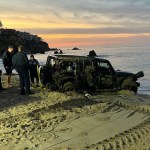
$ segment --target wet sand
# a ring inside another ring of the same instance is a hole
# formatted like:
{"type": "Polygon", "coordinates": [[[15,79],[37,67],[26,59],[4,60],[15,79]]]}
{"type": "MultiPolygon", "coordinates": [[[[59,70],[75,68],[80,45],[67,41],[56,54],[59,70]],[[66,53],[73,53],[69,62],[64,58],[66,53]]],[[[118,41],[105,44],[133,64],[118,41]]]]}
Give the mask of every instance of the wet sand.
{"type": "MultiPolygon", "coordinates": [[[[150,96],[144,95],[135,95],[132,93],[127,91],[123,91],[119,93],[111,94],[97,94],[86,97],[84,95],[72,92],[65,93],[53,92],[40,87],[33,87],[35,94],[28,96],[23,96],[19,95],[19,83],[18,76],[14,75],[13,78],[13,87],[7,89],[6,91],[0,92],[0,150],[26,150],[24,149],[32,150],[67,150],[74,149],[72,150],[101,149],[117,150],[124,149],[130,150],[132,149],[139,150],[150,149],[150,96]]],[[[4,77],[3,75],[3,85],[5,86],[4,77]]]]}

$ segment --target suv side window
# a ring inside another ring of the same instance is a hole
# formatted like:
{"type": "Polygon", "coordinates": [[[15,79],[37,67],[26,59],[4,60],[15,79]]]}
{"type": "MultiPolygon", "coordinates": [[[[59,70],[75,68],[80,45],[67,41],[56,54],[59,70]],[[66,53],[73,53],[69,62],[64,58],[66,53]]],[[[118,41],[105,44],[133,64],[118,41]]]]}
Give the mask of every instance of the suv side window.
{"type": "Polygon", "coordinates": [[[110,69],[110,67],[108,63],[106,62],[97,62],[98,68],[99,66],[100,71],[109,71],[110,69]]]}
{"type": "Polygon", "coordinates": [[[99,72],[103,74],[110,74],[114,71],[113,70],[111,66],[108,62],[100,61],[101,60],[96,60],[95,62],[94,60],[94,65],[96,73],[97,72],[99,72]]]}

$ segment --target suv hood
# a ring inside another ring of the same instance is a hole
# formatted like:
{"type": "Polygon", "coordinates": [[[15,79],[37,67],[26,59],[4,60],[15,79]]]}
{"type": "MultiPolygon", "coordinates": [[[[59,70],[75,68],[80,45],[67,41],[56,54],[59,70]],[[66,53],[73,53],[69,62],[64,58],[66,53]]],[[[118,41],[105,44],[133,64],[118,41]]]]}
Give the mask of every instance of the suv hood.
{"type": "Polygon", "coordinates": [[[117,77],[124,77],[133,76],[134,74],[130,72],[121,71],[119,70],[115,70],[116,76],[117,77]]]}

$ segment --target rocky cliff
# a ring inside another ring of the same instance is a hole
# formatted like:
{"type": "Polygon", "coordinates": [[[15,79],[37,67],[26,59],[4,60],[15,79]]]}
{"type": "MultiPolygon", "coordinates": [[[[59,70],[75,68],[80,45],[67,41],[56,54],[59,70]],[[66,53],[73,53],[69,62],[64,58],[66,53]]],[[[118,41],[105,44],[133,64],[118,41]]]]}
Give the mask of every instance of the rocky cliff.
{"type": "Polygon", "coordinates": [[[41,37],[36,36],[38,35],[33,35],[27,32],[15,31],[17,30],[9,29],[2,29],[4,28],[0,29],[0,56],[2,55],[5,50],[6,50],[9,45],[13,45],[15,47],[15,51],[17,51],[17,48],[20,44],[24,46],[25,47],[25,51],[28,53],[32,54],[39,53],[45,53],[45,51],[49,51],[49,47],[47,43],[42,40],[41,37]]]}

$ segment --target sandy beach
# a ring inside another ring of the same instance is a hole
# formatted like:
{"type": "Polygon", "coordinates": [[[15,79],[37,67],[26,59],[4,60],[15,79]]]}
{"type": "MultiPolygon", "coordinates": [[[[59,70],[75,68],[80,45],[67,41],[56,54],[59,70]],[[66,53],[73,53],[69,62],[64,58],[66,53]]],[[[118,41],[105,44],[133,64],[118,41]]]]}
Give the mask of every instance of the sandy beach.
{"type": "MultiPolygon", "coordinates": [[[[150,149],[150,96],[146,95],[136,95],[127,91],[122,91],[118,93],[108,94],[104,93],[91,95],[87,97],[85,95],[72,92],[62,93],[51,91],[41,87],[35,87],[31,89],[36,93],[29,96],[21,96],[19,93],[19,81],[17,75],[13,75],[12,83],[13,87],[9,88],[0,93],[0,150],[78,150],[118,150],[122,149],[129,150],[146,150],[150,149]]],[[[5,88],[5,75],[2,79],[5,88]]]]}

